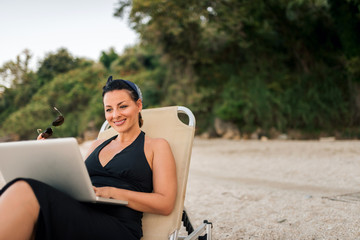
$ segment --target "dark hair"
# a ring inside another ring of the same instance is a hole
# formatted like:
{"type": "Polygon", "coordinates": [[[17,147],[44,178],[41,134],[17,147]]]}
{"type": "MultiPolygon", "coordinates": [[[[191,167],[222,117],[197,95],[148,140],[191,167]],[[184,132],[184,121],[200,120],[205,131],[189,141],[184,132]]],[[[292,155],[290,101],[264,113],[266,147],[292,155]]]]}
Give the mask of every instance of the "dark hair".
{"type": "MultiPolygon", "coordinates": [[[[103,87],[102,98],[108,92],[110,92],[116,90],[126,90],[129,92],[130,96],[134,102],[136,102],[140,99],[142,102],[142,95],[140,90],[137,85],[132,82],[128,81],[129,80],[117,79],[113,80],[111,75],[107,81],[106,85],[103,87]]],[[[138,115],[139,121],[139,126],[142,127],[143,123],[143,121],[141,113],[139,111],[139,117],[138,115]]]]}

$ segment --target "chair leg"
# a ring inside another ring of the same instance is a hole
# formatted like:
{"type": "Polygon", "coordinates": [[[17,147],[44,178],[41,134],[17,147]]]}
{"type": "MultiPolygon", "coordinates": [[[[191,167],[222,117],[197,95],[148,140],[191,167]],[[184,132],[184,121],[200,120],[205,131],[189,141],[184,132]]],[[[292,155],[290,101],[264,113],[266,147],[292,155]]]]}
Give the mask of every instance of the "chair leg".
{"type": "Polygon", "coordinates": [[[169,236],[169,240],[178,240],[179,238],[178,237],[178,233],[179,233],[177,229],[176,231],[175,231],[169,236]]]}
{"type": "Polygon", "coordinates": [[[212,223],[209,222],[205,220],[203,224],[202,224],[197,228],[188,236],[183,239],[186,240],[198,240],[196,239],[203,240],[211,240],[212,236],[211,236],[212,234],[211,233],[212,223]],[[207,232],[206,233],[204,236],[200,236],[205,233],[203,232],[207,232]]]}
{"type": "Polygon", "coordinates": [[[194,230],[194,229],[187,214],[185,210],[184,209],[182,218],[183,224],[183,225],[186,229],[186,230],[189,235],[186,237],[179,237],[179,239],[190,240],[211,240],[212,238],[212,223],[207,221],[208,220],[204,220],[203,224],[194,230]],[[206,234],[202,236],[200,235],[204,234],[205,231],[206,233],[206,234]]]}
{"type": "Polygon", "coordinates": [[[185,228],[188,234],[191,234],[194,230],[193,226],[192,225],[185,209],[183,211],[182,219],[183,225],[185,228]]]}
{"type": "Polygon", "coordinates": [[[204,239],[211,240],[212,240],[212,223],[207,221],[206,219],[204,222],[206,225],[206,233],[208,234],[204,235],[207,237],[204,239]]]}

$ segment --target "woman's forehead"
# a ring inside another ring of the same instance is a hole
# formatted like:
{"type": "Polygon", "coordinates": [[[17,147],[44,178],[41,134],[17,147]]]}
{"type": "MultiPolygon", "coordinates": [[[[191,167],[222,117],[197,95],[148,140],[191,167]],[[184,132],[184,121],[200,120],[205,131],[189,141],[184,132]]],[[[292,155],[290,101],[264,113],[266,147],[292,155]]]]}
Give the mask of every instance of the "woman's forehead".
{"type": "Polygon", "coordinates": [[[117,102],[128,101],[132,100],[130,94],[128,90],[112,90],[114,91],[107,92],[104,96],[104,103],[110,103],[117,102]]]}

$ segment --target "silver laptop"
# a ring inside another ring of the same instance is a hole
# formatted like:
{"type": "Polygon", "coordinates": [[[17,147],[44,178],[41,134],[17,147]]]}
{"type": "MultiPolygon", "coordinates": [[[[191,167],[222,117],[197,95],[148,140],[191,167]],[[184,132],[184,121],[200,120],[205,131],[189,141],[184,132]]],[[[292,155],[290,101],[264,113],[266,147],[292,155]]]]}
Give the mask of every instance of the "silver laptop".
{"type": "Polygon", "coordinates": [[[34,140],[0,143],[0,171],[7,183],[17,177],[32,178],[41,181],[67,194],[80,201],[87,202],[96,202],[126,205],[127,201],[105,198],[101,198],[96,196],[92,187],[91,181],[84,162],[77,142],[75,138],[58,138],[38,141],[34,140]]]}

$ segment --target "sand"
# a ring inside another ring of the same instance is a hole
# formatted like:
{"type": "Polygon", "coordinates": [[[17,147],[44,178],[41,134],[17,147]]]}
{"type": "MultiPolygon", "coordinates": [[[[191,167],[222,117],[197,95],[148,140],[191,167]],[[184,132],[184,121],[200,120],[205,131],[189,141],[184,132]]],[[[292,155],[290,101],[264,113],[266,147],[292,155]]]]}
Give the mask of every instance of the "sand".
{"type": "Polygon", "coordinates": [[[353,201],[334,201],[327,198],[339,195],[360,192],[360,141],[334,141],[330,142],[310,141],[234,141],[218,139],[214,140],[195,139],[189,176],[185,205],[191,216],[193,222],[199,225],[205,218],[213,223],[213,239],[360,239],[360,198],[353,201]]]}
{"type": "MultiPolygon", "coordinates": [[[[213,239],[310,239],[360,239],[360,199],[349,200],[344,197],[339,199],[344,201],[330,200],[329,198],[345,194],[360,193],[360,141],[267,141],[263,142],[254,140],[238,141],[219,139],[206,140],[195,137],[190,168],[185,206],[195,227],[199,225],[206,219],[213,223],[213,239]]],[[[81,149],[84,155],[91,142],[86,142],[81,145],[81,149]]]]}

